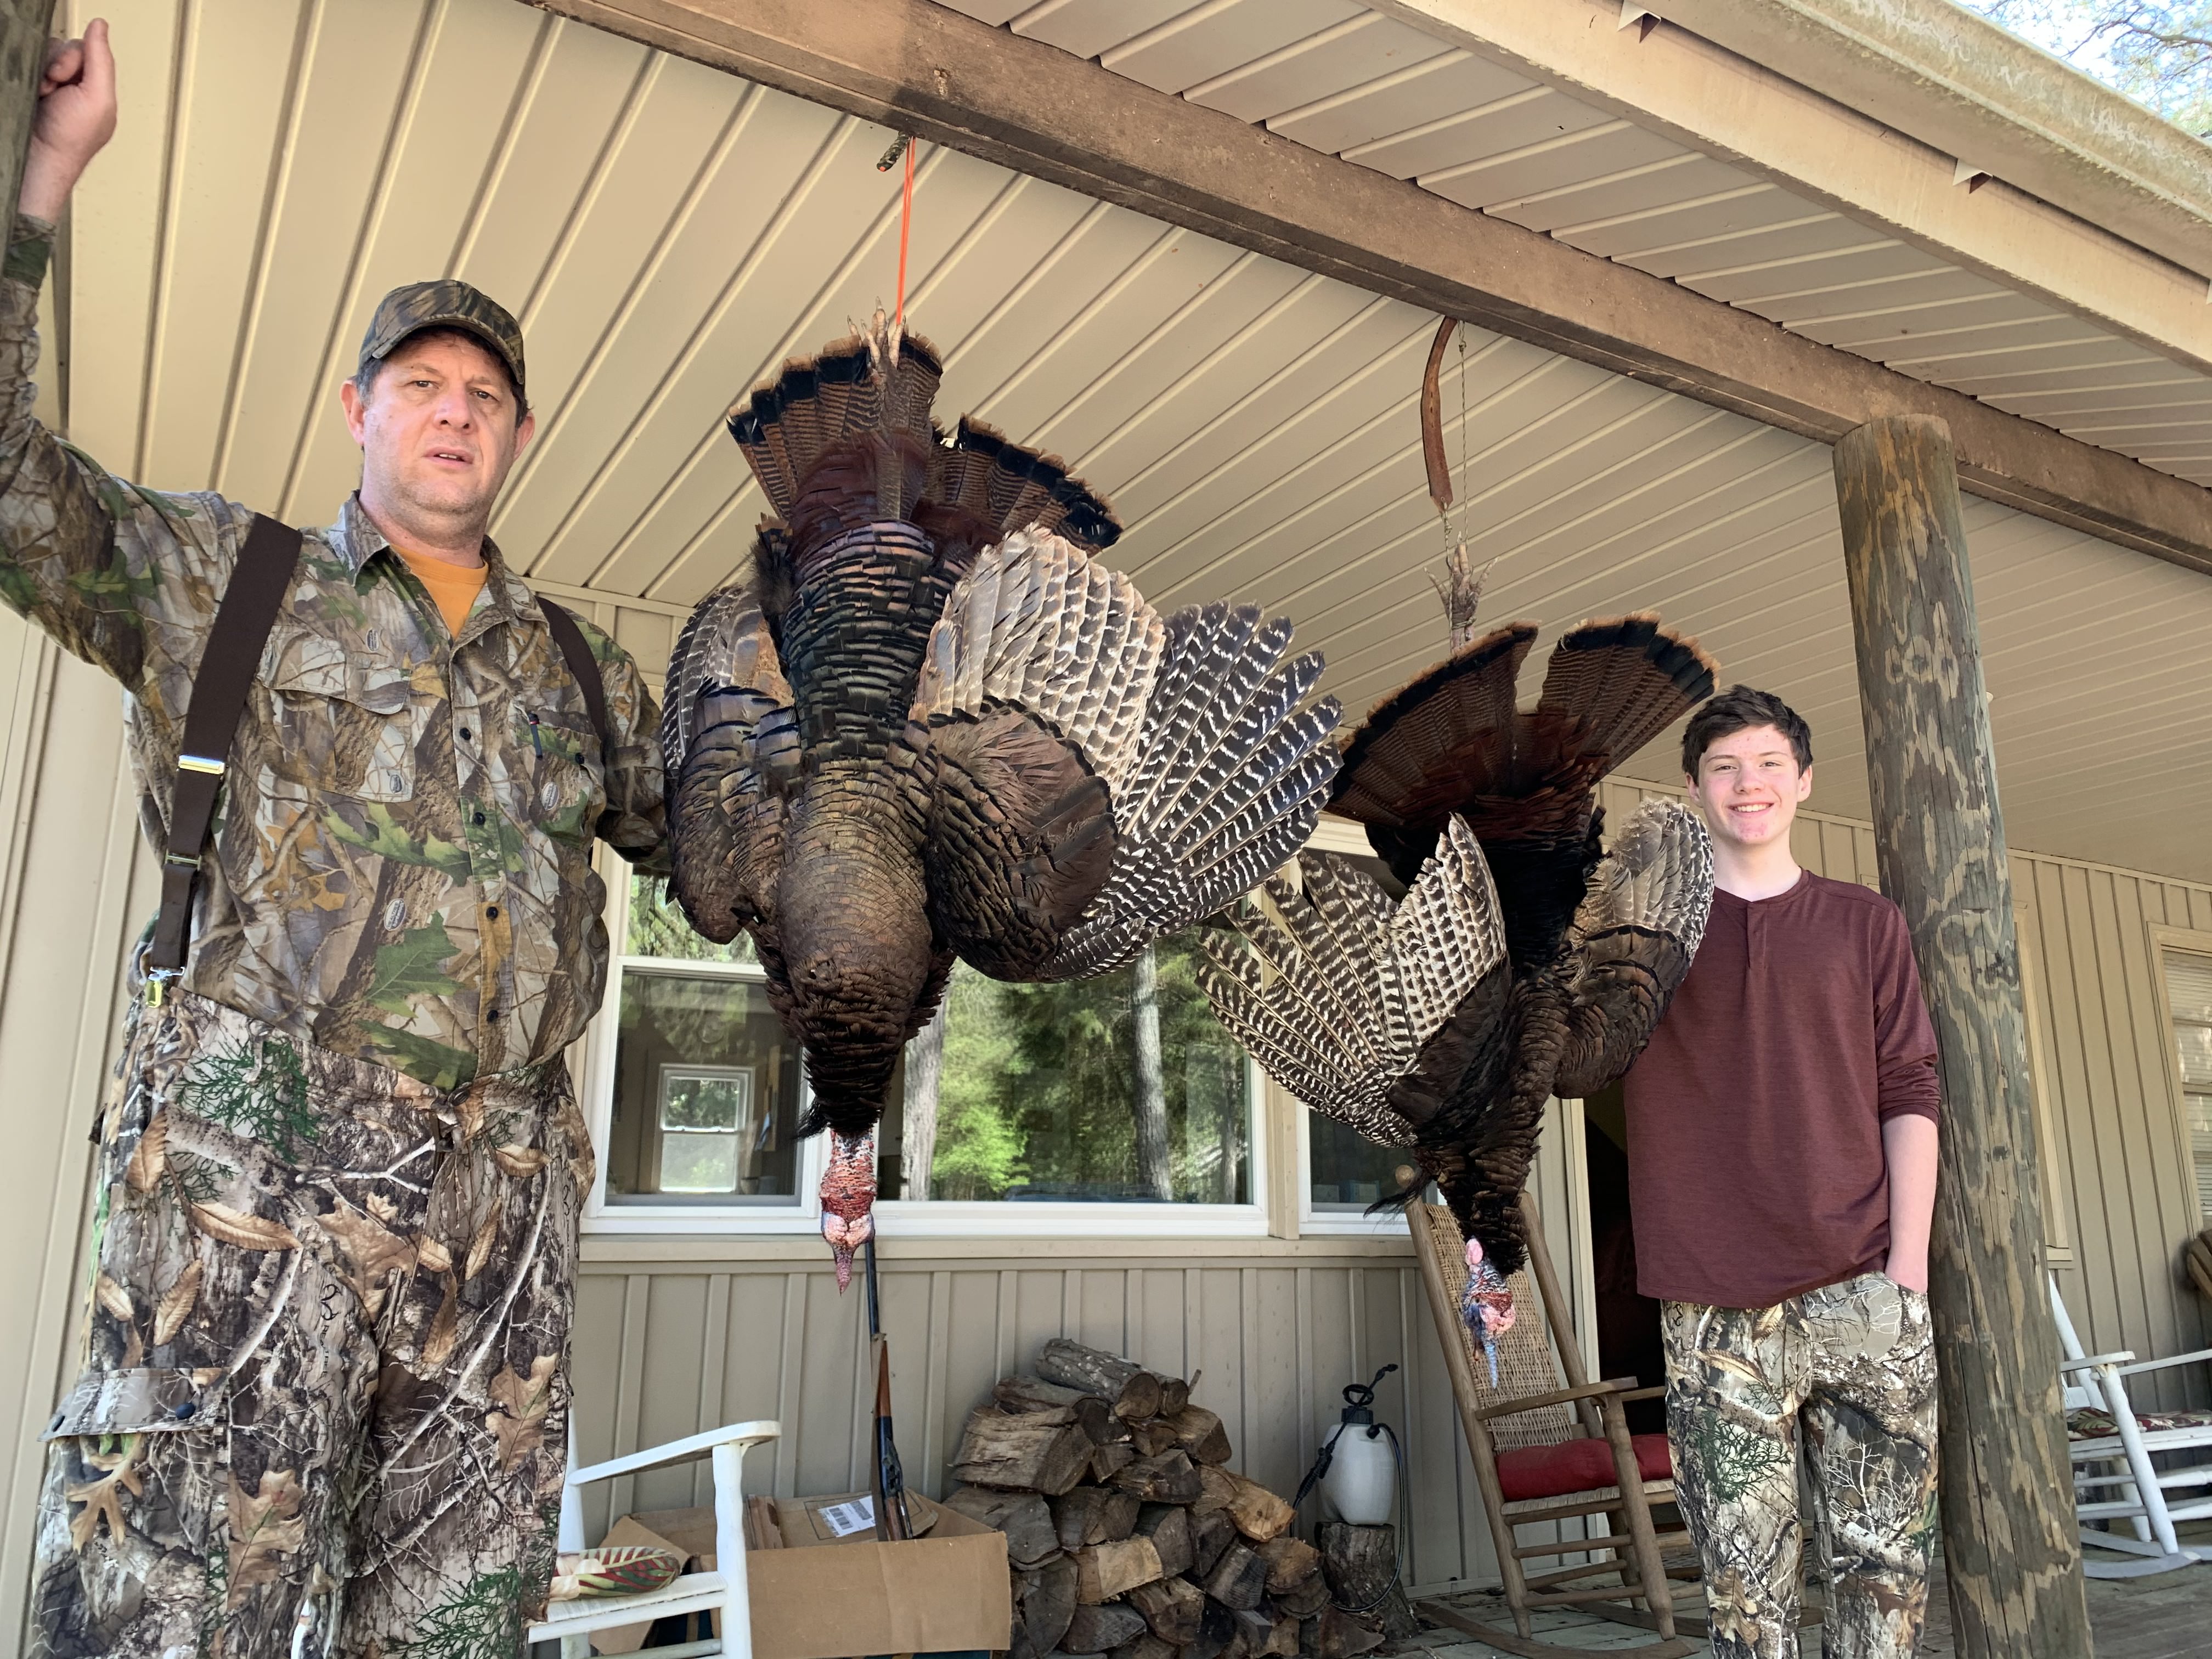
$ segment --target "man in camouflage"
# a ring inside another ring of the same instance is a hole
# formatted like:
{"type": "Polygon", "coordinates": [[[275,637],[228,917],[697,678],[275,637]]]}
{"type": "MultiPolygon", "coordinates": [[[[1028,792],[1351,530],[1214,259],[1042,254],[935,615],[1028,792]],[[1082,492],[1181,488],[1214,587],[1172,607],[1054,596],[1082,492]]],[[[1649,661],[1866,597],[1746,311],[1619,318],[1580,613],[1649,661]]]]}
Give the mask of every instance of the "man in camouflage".
{"type": "MultiPolygon", "coordinates": [[[[181,976],[156,1000],[135,998],[116,1084],[103,1112],[85,1371],[52,1419],[34,1585],[33,1654],[46,1656],[513,1655],[549,1576],[564,1455],[572,1261],[592,1158],[561,1057],[598,1006],[608,960],[594,836],[635,860],[656,856],[665,836],[655,709],[633,662],[590,631],[610,727],[605,747],[539,605],[483,533],[500,487],[531,435],[520,334],[508,313],[461,282],[403,288],[379,306],[343,404],[363,454],[363,483],[330,528],[308,532],[233,743],[181,976]]],[[[114,78],[103,26],[51,53],[0,289],[0,599],[125,686],[130,749],[154,846],[162,847],[184,709],[252,515],[215,494],[161,494],[116,479],[33,420],[33,318],[56,217],[115,121],[114,78]]]]}

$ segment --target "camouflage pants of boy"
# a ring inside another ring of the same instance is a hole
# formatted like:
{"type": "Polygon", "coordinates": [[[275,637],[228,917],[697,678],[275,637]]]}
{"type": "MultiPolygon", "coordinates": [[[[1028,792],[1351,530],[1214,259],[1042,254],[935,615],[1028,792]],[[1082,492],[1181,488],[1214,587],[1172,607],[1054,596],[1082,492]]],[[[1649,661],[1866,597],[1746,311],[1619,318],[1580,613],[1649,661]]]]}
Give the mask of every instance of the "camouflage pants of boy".
{"type": "Polygon", "coordinates": [[[32,1653],[38,1659],[504,1659],[520,1651],[521,1625],[541,1605],[551,1563],[566,1447],[567,1364],[578,1200],[592,1167],[586,1133],[558,1062],[443,1091],[398,1073],[298,1043],[229,1009],[176,993],[163,1007],[137,1011],[103,1121],[86,1370],[53,1418],[39,1524],[32,1653]]]}
{"type": "Polygon", "coordinates": [[[1797,1433],[1801,1425],[1829,1547],[1831,1592],[1820,1635],[1824,1659],[1900,1659],[1912,1653],[1924,1616],[1930,1552],[1936,1534],[1936,1376],[1927,1297],[1871,1272],[1764,1309],[1738,1310],[1671,1302],[1663,1304],[1668,1418],[1679,1504],[1702,1561],[1714,1652],[1726,1659],[1796,1659],[1801,1540],[1797,1433]]]}

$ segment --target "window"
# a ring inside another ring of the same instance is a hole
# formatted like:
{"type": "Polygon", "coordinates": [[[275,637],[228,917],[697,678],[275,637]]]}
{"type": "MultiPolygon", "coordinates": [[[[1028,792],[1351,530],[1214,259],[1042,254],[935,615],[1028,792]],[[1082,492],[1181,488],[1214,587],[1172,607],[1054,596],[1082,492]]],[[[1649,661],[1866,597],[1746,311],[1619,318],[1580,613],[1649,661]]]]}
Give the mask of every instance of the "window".
{"type": "MultiPolygon", "coordinates": [[[[1215,1021],[1194,975],[1199,932],[1160,939],[1133,963],[1097,979],[1061,985],[1006,985],[957,963],[939,1019],[913,1042],[892,1078],[878,1137],[878,1174],[887,1232],[939,1236],[1126,1231],[1159,1236],[1264,1233],[1265,1160],[1253,1128],[1261,1092],[1257,1070],[1215,1021]]],[[[826,1139],[793,1139],[805,1107],[801,1050],[782,1033],[748,940],[717,947],[691,930],[661,880],[622,872],[608,919],[622,944],[586,1060],[605,1175],[592,1225],[609,1231],[797,1231],[815,1226],[826,1139]]]]}
{"type": "Polygon", "coordinates": [[[2164,954],[2166,985],[2179,1055],[2185,1126],[2203,1219],[2212,1223],[2212,957],[2169,950],[2164,954]]]}
{"type": "Polygon", "coordinates": [[[690,930],[659,879],[634,876],[623,923],[624,949],[614,969],[615,1026],[611,1085],[605,1200],[610,1206],[732,1206],[798,1209],[804,1176],[793,1133],[803,1107],[800,1057],[769,1006],[762,974],[745,940],[718,947],[690,930]]]}
{"type": "Polygon", "coordinates": [[[1006,984],[957,963],[940,1020],[911,1042],[892,1087],[878,1138],[879,1196],[911,1200],[1248,1205],[1251,1200],[1252,1066],[1214,1018],[1193,974],[1199,931],[1193,930],[1157,942],[1125,968],[1092,980],[1052,985],[1006,984]]]}

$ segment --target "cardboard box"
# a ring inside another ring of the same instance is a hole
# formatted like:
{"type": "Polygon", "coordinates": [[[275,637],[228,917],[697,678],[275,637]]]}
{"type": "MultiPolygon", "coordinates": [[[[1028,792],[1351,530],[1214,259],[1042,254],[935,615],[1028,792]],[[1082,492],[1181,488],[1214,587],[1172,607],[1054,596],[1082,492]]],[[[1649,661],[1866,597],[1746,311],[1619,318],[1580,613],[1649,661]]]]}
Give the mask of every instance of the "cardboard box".
{"type": "MultiPolygon", "coordinates": [[[[887,1545],[863,1534],[841,1540],[813,1538],[819,1507],[838,1499],[781,1500],[776,1505],[779,1529],[787,1539],[803,1535],[809,1544],[833,1541],[835,1547],[787,1547],[747,1552],[754,1659],[854,1659],[860,1656],[1006,1650],[1011,1642],[1012,1598],[1004,1534],[954,1510],[931,1504],[935,1518],[927,1537],[887,1545]]],[[[710,1509],[648,1512],[624,1517],[608,1534],[608,1542],[665,1542],[693,1557],[696,1568],[712,1566],[715,1529],[710,1509]]],[[[599,1633],[593,1645],[602,1654],[632,1653],[642,1646],[647,1624],[599,1633]]]]}

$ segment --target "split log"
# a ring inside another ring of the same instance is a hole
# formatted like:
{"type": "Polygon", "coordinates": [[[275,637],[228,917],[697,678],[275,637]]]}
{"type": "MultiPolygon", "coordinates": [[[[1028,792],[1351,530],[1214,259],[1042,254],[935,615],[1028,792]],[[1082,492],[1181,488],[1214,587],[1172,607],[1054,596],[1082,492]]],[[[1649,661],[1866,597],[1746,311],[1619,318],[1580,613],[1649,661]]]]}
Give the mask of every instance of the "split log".
{"type": "Polygon", "coordinates": [[[1388,1526],[1364,1526],[1328,1522],[1318,1528],[1324,1577],[1338,1607],[1360,1609],[1393,1640],[1413,1633],[1421,1628],[1407,1601],[1399,1577],[1395,1528],[1388,1526]]]}
{"type": "Polygon", "coordinates": [[[1057,1496],[1072,1489],[1088,1468],[1092,1442],[1071,1419],[1062,1424],[1052,1419],[1066,1413],[1049,1411],[1009,1414],[985,1407],[972,1413],[950,1471],[957,1480],[976,1486],[1022,1489],[1057,1496]]]}
{"type": "Polygon", "coordinates": [[[1318,1628],[1309,1639],[1316,1659],[1349,1659],[1382,1646],[1386,1638],[1379,1631],[1371,1629],[1352,1616],[1332,1606],[1325,1609],[1315,1622],[1318,1628]]]}
{"type": "Polygon", "coordinates": [[[1153,1456],[1178,1444],[1179,1437],[1174,1425],[1166,1419],[1156,1418],[1132,1423],[1130,1426],[1133,1444],[1140,1456],[1153,1456]]]}
{"type": "Polygon", "coordinates": [[[1228,1609],[1209,1599],[1205,1604],[1199,1637],[1183,1649],[1183,1659],[1218,1659],[1228,1646],[1237,1628],[1228,1609]]]}
{"type": "Polygon", "coordinates": [[[1181,1449],[1171,1449],[1156,1456],[1139,1458],[1113,1476],[1113,1486],[1146,1502],[1188,1503],[1200,1496],[1202,1488],[1198,1469],[1181,1449]]]}
{"type": "Polygon", "coordinates": [[[1111,1402],[1115,1414],[1131,1421],[1158,1416],[1161,1404],[1160,1378],[1127,1359],[1110,1355],[1061,1337],[1047,1341],[1037,1358],[1036,1373],[1042,1379],[1103,1396],[1111,1402]]]}
{"type": "Polygon", "coordinates": [[[1149,1632],[1113,1652],[1112,1659],[1177,1659],[1177,1650],[1149,1632]]]}
{"type": "Polygon", "coordinates": [[[1204,1407],[1186,1406],[1180,1411],[1158,1419],[1172,1427],[1174,1444],[1181,1448],[1195,1463],[1205,1465],[1225,1465],[1231,1455],[1231,1443],[1218,1415],[1204,1407]]]}
{"type": "Polygon", "coordinates": [[[1242,1541],[1230,1544],[1205,1580],[1205,1592],[1232,1612],[1257,1608],[1264,1592],[1267,1576],[1266,1562],[1242,1541]]]}
{"type": "Polygon", "coordinates": [[[1259,1654],[1273,1641],[1275,1621],[1274,1615],[1261,1608],[1234,1610],[1233,1617],[1243,1638],[1248,1653],[1259,1654]]]}
{"type": "Polygon", "coordinates": [[[1204,1592],[1197,1586],[1180,1577],[1164,1577],[1153,1583],[1139,1586],[1128,1592],[1128,1604],[1139,1613],[1155,1636],[1179,1649],[1198,1638],[1206,1601],[1204,1592]]]}
{"type": "Polygon", "coordinates": [[[1082,1548],[1071,1555],[1077,1570],[1077,1601],[1086,1605],[1094,1605],[1119,1597],[1137,1586],[1155,1581],[1162,1576],[1158,1553],[1149,1539],[1131,1538],[1082,1548]]]}
{"type": "Polygon", "coordinates": [[[1060,1547],[1054,1519],[1044,1498],[1033,1492],[1004,1492],[964,1485],[945,1499],[945,1505],[1006,1534],[1009,1560],[1018,1567],[1035,1565],[1053,1555],[1060,1547]]]}
{"type": "Polygon", "coordinates": [[[1077,1607],[1078,1576],[1074,1565],[1064,1557],[1018,1575],[1020,1582],[1021,1616],[1031,1644],[1041,1656],[1056,1650],[1077,1607]]]}
{"type": "Polygon", "coordinates": [[[1118,1433],[1109,1401],[1097,1395],[1030,1376],[1018,1376],[1001,1379],[995,1386],[994,1397],[1000,1408],[1010,1413],[1029,1413],[1066,1407],[1097,1443],[1115,1438],[1118,1433]]]}
{"type": "Polygon", "coordinates": [[[1188,1406],[1190,1386],[1187,1380],[1173,1377],[1162,1377],[1160,1381],[1162,1392],[1161,1416],[1176,1416],[1188,1406]]]}
{"type": "Polygon", "coordinates": [[[1104,1653],[1133,1641],[1145,1633],[1148,1623],[1140,1612],[1125,1603],[1112,1602],[1097,1606],[1078,1606],[1060,1644],[1060,1650],[1072,1654],[1104,1653]]]}
{"type": "Polygon", "coordinates": [[[1140,1508],[1134,1534],[1151,1538],[1161,1559],[1164,1575],[1177,1577],[1191,1571],[1194,1562],[1190,1517],[1185,1507],[1151,1503],[1140,1508]]]}
{"type": "Polygon", "coordinates": [[[1311,1577],[1293,1589],[1279,1593],[1271,1593],[1271,1598],[1280,1611],[1303,1620],[1316,1617],[1330,1603],[1330,1593],[1325,1575],[1316,1571],[1311,1577]]]}
{"type": "Polygon", "coordinates": [[[1220,1653],[1219,1659],[1249,1659],[1249,1651],[1245,1630],[1232,1622],[1230,1638],[1220,1653]]]}
{"type": "Polygon", "coordinates": [[[1136,1459],[1139,1452],[1133,1445],[1126,1440],[1096,1444],[1092,1447],[1090,1466],[1091,1479],[1102,1483],[1110,1480],[1113,1476],[1136,1459]]]}
{"type": "Polygon", "coordinates": [[[1200,1466],[1201,1494],[1191,1504],[1194,1517],[1225,1510],[1237,1495],[1236,1477],[1228,1471],[1215,1466],[1200,1466]]]}
{"type": "Polygon", "coordinates": [[[1006,1659],[1044,1659],[1035,1648],[1029,1637],[1024,1621],[1017,1606],[1010,1621],[1009,1645],[1006,1651],[1006,1659]]]}
{"type": "Polygon", "coordinates": [[[1255,1543],[1265,1542],[1286,1532],[1295,1522],[1296,1513],[1290,1504],[1265,1487],[1242,1476],[1231,1474],[1236,1490],[1225,1509],[1238,1530],[1255,1543]]]}
{"type": "Polygon", "coordinates": [[[1267,1565],[1267,1591],[1273,1596],[1292,1592],[1322,1571],[1322,1553],[1305,1541],[1286,1535],[1264,1542],[1256,1552],[1267,1565]]]}
{"type": "Polygon", "coordinates": [[[1133,1495],[1086,1485],[1052,1499],[1048,1507],[1060,1548],[1071,1552],[1090,1546],[1127,1540],[1133,1530],[1140,1503],[1133,1495]]]}
{"type": "Polygon", "coordinates": [[[1255,1650],[1256,1653],[1275,1659],[1293,1659],[1300,1651],[1301,1620],[1296,1615],[1283,1613],[1276,1618],[1266,1645],[1255,1650]]]}
{"type": "Polygon", "coordinates": [[[1233,1522],[1222,1510],[1201,1515],[1194,1506],[1191,1510],[1189,1523],[1193,1559],[1188,1575],[1200,1580],[1210,1574],[1225,1550],[1238,1537],[1233,1522]]]}

